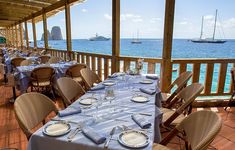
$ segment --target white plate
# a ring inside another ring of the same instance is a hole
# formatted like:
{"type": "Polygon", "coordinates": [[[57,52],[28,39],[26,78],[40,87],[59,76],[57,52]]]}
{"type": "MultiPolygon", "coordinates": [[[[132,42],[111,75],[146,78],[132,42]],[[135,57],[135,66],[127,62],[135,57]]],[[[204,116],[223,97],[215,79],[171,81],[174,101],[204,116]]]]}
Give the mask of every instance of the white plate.
{"type": "Polygon", "coordinates": [[[138,95],[133,97],[132,98],[131,100],[135,102],[142,103],[148,102],[149,101],[148,97],[142,95],[138,95]]]}
{"type": "Polygon", "coordinates": [[[105,81],[104,80],[103,85],[107,86],[111,86],[115,84],[115,82],[113,81],[105,81]]]}
{"type": "Polygon", "coordinates": [[[127,130],[129,131],[125,131],[120,134],[118,138],[119,143],[127,147],[132,148],[142,148],[148,145],[149,143],[149,137],[144,133],[140,131],[132,130],[127,130]]]}
{"type": "Polygon", "coordinates": [[[81,104],[84,105],[91,105],[98,100],[94,97],[87,97],[82,99],[78,102],[81,104]]]}
{"type": "Polygon", "coordinates": [[[144,79],[140,81],[140,83],[145,84],[152,84],[154,82],[152,80],[148,79],[144,79]]]}
{"type": "Polygon", "coordinates": [[[55,122],[57,123],[50,124],[44,127],[43,132],[45,134],[49,136],[59,136],[67,134],[69,131],[70,133],[71,127],[68,123],[64,122],[55,122]]]}

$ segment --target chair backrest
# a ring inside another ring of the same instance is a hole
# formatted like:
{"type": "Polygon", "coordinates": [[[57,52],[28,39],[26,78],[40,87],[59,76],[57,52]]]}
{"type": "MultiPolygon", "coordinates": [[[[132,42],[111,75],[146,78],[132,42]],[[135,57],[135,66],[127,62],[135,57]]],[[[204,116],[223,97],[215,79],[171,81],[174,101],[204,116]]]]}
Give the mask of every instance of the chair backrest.
{"type": "Polygon", "coordinates": [[[50,57],[51,56],[43,55],[39,57],[40,61],[40,63],[45,64],[49,61],[50,57]]]}
{"type": "Polygon", "coordinates": [[[51,57],[48,61],[49,64],[57,63],[61,61],[62,59],[59,57],[51,57]]]}
{"type": "Polygon", "coordinates": [[[198,111],[193,113],[188,116],[178,125],[159,143],[165,145],[170,142],[170,140],[180,132],[183,133],[188,145],[185,145],[189,148],[187,149],[198,150],[207,150],[207,149],[209,145],[213,140],[219,132],[222,126],[222,120],[215,112],[207,110],[201,110],[203,111],[198,111]]]}
{"type": "Polygon", "coordinates": [[[34,69],[31,73],[31,77],[35,80],[39,82],[50,81],[51,81],[53,76],[55,73],[54,69],[51,67],[45,66],[43,67],[39,67],[34,69]]]}
{"type": "Polygon", "coordinates": [[[209,111],[203,110],[205,111],[199,111],[191,114],[180,123],[176,128],[180,131],[184,130],[183,131],[185,132],[187,141],[189,142],[192,150],[206,150],[209,145],[213,140],[215,137],[219,132],[222,126],[222,120],[215,112],[209,111]]]}
{"type": "Polygon", "coordinates": [[[80,97],[77,96],[80,96],[84,94],[85,94],[85,92],[83,88],[74,80],[70,78],[66,77],[62,77],[57,80],[57,84],[59,92],[63,99],[65,107],[69,105],[75,100],[80,97]]]}
{"type": "Polygon", "coordinates": [[[192,72],[189,71],[181,73],[179,77],[175,80],[174,81],[168,88],[167,90],[170,94],[171,89],[176,86],[177,86],[175,90],[166,101],[166,103],[170,103],[170,102],[180,91],[181,90],[187,85],[187,83],[192,76],[192,72]]]}
{"type": "Polygon", "coordinates": [[[47,117],[50,113],[54,111],[56,113],[58,111],[54,103],[49,98],[44,95],[39,93],[31,92],[32,93],[27,93],[22,95],[17,98],[14,104],[14,108],[17,121],[18,121],[19,125],[27,137],[29,139],[32,134],[32,129],[35,127],[47,117]]]}
{"type": "Polygon", "coordinates": [[[12,66],[15,68],[19,66],[20,66],[22,61],[27,60],[25,58],[19,57],[15,57],[17,58],[13,58],[11,61],[12,66]]]}
{"type": "Polygon", "coordinates": [[[176,95],[172,101],[175,102],[180,101],[178,100],[182,101],[182,103],[177,109],[174,114],[170,117],[163,123],[165,126],[169,126],[174,119],[175,119],[181,114],[188,108],[202,91],[204,88],[204,86],[202,84],[198,83],[191,83],[193,84],[189,85],[183,89],[176,95]]]}
{"type": "Polygon", "coordinates": [[[80,73],[81,73],[82,78],[85,83],[87,89],[89,89],[94,85],[92,84],[97,83],[101,82],[101,80],[98,76],[98,75],[88,68],[83,68],[85,69],[81,69],[80,73]]]}
{"type": "Polygon", "coordinates": [[[84,68],[86,68],[88,67],[84,64],[77,64],[70,66],[66,71],[66,73],[64,73],[68,76],[73,78],[74,77],[81,77],[81,75],[80,70],[84,68]]]}
{"type": "Polygon", "coordinates": [[[231,69],[231,76],[232,80],[233,90],[235,90],[235,67],[231,69]]]}
{"type": "Polygon", "coordinates": [[[31,59],[26,59],[28,60],[23,60],[20,64],[20,66],[28,66],[34,63],[33,62],[31,59]]]}

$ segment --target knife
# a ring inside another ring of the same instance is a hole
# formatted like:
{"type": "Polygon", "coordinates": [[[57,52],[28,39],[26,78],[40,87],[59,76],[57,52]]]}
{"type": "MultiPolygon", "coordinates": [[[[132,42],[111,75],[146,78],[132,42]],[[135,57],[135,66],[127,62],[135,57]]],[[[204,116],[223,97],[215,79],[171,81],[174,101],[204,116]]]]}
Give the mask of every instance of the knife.
{"type": "Polygon", "coordinates": [[[112,127],[114,128],[111,130],[109,135],[110,135],[109,139],[107,140],[106,141],[104,145],[104,148],[108,148],[109,143],[112,138],[113,134],[115,133],[116,127],[112,127]]]}

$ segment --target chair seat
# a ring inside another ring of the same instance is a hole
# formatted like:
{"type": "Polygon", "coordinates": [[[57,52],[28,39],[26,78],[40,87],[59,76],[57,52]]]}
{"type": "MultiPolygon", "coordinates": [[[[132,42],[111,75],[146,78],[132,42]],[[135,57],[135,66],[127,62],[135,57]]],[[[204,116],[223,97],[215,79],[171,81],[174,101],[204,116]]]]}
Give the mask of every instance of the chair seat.
{"type": "Polygon", "coordinates": [[[79,83],[82,83],[83,81],[81,77],[73,77],[73,81],[74,80],[79,83]]]}
{"type": "MultiPolygon", "coordinates": [[[[166,112],[164,113],[163,113],[163,117],[162,122],[164,122],[173,115],[174,112],[175,114],[175,111],[170,109],[164,108],[163,112],[164,111],[166,112]]],[[[171,124],[171,125],[175,125],[173,126],[180,124],[178,123],[182,122],[182,120],[186,117],[182,114],[180,114],[171,124]]]]}
{"type": "Polygon", "coordinates": [[[166,101],[171,95],[170,93],[161,93],[162,97],[162,101],[166,101]]]}
{"type": "Polygon", "coordinates": [[[34,86],[40,86],[44,87],[45,86],[49,86],[50,85],[50,81],[43,81],[39,82],[33,81],[32,84],[34,86]]]}
{"type": "Polygon", "coordinates": [[[165,146],[160,144],[154,143],[152,149],[153,150],[172,150],[170,149],[169,148],[165,146]]]}

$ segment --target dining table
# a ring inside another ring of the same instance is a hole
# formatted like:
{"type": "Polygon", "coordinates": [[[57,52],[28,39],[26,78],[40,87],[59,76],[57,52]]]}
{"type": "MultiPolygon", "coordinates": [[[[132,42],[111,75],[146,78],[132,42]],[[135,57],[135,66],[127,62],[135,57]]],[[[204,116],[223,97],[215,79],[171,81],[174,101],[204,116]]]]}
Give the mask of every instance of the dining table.
{"type": "Polygon", "coordinates": [[[161,139],[160,129],[159,128],[162,118],[162,113],[160,110],[162,98],[161,96],[161,92],[158,86],[159,79],[147,79],[145,75],[134,75],[122,74],[114,77],[110,77],[102,82],[94,86],[100,86],[105,88],[98,88],[95,90],[89,90],[82,96],[65,109],[59,111],[59,113],[63,111],[63,113],[68,112],[72,109],[81,109],[81,112],[72,113],[66,116],[61,116],[58,114],[35,132],[33,134],[29,140],[27,150],[89,150],[110,149],[114,150],[127,149],[134,149],[137,147],[131,147],[122,143],[122,136],[129,132],[138,132],[146,136],[146,144],[142,147],[137,149],[151,150],[154,142],[159,143],[161,139]],[[68,133],[60,136],[51,136],[45,133],[48,126],[58,123],[59,122],[63,122],[69,124],[70,130],[68,133]],[[84,130],[88,128],[89,132],[94,132],[102,137],[106,139],[104,142],[97,144],[88,136],[84,130]],[[135,120],[133,116],[137,116],[148,123],[148,127],[144,128],[135,120]],[[90,104],[92,105],[84,105],[82,101],[88,98],[93,98],[96,100],[90,104]],[[145,101],[133,101],[137,96],[142,96],[148,99],[145,101]],[[109,89],[112,89],[114,97],[111,99],[107,98],[109,89]],[[79,126],[80,130],[70,140],[69,136],[74,133],[79,126]],[[108,82],[114,83],[112,85],[104,84],[108,82]],[[107,139],[110,140],[107,147],[107,139]],[[149,90],[153,92],[145,92],[149,90]]]}
{"type": "Polygon", "coordinates": [[[48,66],[54,68],[55,72],[55,74],[53,84],[55,85],[57,79],[61,77],[65,76],[65,73],[68,68],[73,65],[77,63],[75,62],[69,61],[71,62],[60,62],[52,64],[34,64],[27,66],[20,66],[16,67],[14,74],[17,89],[21,92],[21,94],[26,92],[29,86],[30,81],[31,77],[31,72],[32,74],[33,69],[41,67],[48,66]]]}

